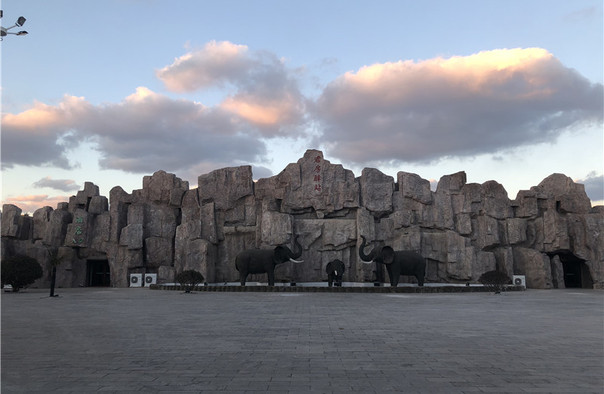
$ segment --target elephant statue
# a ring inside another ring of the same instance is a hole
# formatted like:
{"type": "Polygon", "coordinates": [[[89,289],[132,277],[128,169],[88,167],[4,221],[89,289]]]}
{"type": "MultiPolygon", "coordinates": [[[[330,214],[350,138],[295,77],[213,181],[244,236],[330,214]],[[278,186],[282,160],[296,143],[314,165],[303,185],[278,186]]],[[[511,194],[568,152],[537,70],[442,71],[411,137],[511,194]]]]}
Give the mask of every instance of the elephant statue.
{"type": "Polygon", "coordinates": [[[363,252],[366,245],[366,241],[365,237],[361,236],[362,240],[359,250],[359,256],[363,262],[369,264],[373,262],[379,263],[385,265],[390,279],[391,286],[395,287],[397,286],[401,275],[415,276],[418,282],[418,286],[423,286],[424,282],[425,271],[426,265],[424,257],[418,253],[411,251],[394,251],[392,247],[388,246],[383,246],[380,250],[377,246],[367,255],[363,252]]]}
{"type": "Polygon", "coordinates": [[[342,278],[345,271],[345,267],[344,263],[340,260],[336,259],[328,263],[326,267],[326,272],[328,275],[328,286],[331,287],[333,286],[335,280],[335,286],[340,287],[342,286],[342,278]]]}
{"type": "Polygon", "coordinates": [[[242,251],[236,256],[235,263],[236,268],[239,272],[241,284],[244,287],[248,274],[253,274],[266,273],[268,277],[268,285],[273,287],[275,282],[274,271],[276,265],[291,261],[295,263],[302,263],[302,260],[296,260],[302,255],[302,247],[298,242],[296,237],[294,241],[296,252],[292,252],[287,246],[280,245],[272,249],[250,249],[242,251]]]}

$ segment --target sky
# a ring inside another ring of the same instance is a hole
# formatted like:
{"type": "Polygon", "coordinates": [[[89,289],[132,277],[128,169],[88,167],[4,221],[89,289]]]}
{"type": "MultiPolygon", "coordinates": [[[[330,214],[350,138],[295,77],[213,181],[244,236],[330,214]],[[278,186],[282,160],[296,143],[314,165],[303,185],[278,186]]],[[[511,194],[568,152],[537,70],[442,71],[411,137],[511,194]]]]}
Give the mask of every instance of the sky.
{"type": "Polygon", "coordinates": [[[395,178],[399,171],[414,173],[435,184],[443,176],[465,170],[468,183],[500,182],[512,199],[554,173],[562,173],[583,184],[593,205],[604,204],[603,62],[603,1],[529,0],[384,1],[328,0],[212,0],[3,0],[2,27],[10,27],[20,15],[28,19],[24,25],[8,31],[28,30],[28,36],[9,35],[0,42],[2,107],[1,126],[2,204],[13,204],[30,213],[43,206],[55,207],[92,181],[105,197],[115,185],[129,193],[142,187],[142,177],[163,169],[196,186],[198,176],[221,168],[252,164],[254,179],[275,175],[302,157],[307,149],[321,149],[326,160],[360,174],[368,166],[395,178]]]}

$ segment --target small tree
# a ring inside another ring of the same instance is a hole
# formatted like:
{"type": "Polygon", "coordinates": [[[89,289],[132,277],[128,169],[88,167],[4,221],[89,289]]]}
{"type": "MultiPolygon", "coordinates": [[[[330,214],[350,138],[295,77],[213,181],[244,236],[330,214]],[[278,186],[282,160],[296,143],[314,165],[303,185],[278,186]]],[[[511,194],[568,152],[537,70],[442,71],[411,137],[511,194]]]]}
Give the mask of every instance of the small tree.
{"type": "Polygon", "coordinates": [[[4,259],[1,263],[1,267],[0,271],[2,285],[9,284],[12,286],[13,292],[17,292],[22,288],[34,283],[35,281],[43,276],[43,269],[36,259],[27,256],[17,255],[4,259]]]}
{"type": "Polygon", "coordinates": [[[512,282],[508,275],[500,271],[494,270],[483,273],[478,280],[488,289],[498,294],[503,290],[506,284],[510,284],[512,282]]]}
{"type": "Polygon", "coordinates": [[[195,270],[185,270],[176,275],[176,281],[180,283],[181,285],[185,286],[185,292],[190,293],[198,284],[203,283],[204,279],[203,275],[199,272],[195,270]]]}

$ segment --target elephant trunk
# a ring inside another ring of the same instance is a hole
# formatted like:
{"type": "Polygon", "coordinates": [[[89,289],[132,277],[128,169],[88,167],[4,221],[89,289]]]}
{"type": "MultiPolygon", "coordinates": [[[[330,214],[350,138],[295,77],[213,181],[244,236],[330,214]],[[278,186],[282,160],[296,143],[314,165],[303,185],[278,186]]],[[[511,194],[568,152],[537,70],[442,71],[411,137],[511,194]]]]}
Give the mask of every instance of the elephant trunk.
{"type": "Polygon", "coordinates": [[[301,263],[304,261],[302,260],[295,260],[298,259],[302,254],[302,248],[300,244],[297,239],[297,235],[294,239],[294,250],[298,250],[294,252],[288,249],[288,253],[289,261],[296,263],[301,263]]]}
{"type": "Polygon", "coordinates": [[[364,236],[361,236],[362,240],[362,242],[359,248],[359,255],[361,259],[363,262],[368,264],[372,263],[374,258],[375,258],[377,251],[375,247],[367,256],[364,252],[364,249],[366,245],[366,240],[364,236]]]}

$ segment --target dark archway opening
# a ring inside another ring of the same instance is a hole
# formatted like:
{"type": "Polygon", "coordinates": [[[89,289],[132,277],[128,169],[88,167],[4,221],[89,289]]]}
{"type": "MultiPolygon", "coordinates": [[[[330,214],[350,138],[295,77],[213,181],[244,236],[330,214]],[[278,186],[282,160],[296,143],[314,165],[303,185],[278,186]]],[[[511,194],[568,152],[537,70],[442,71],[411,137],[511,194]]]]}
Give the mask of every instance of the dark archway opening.
{"type": "Polygon", "coordinates": [[[593,280],[591,276],[589,268],[583,259],[578,257],[568,250],[560,250],[550,254],[550,257],[558,256],[562,265],[564,280],[564,284],[566,288],[593,288],[593,280]]]}
{"type": "Polygon", "coordinates": [[[108,260],[87,260],[87,286],[92,287],[110,287],[110,269],[108,260]]]}

